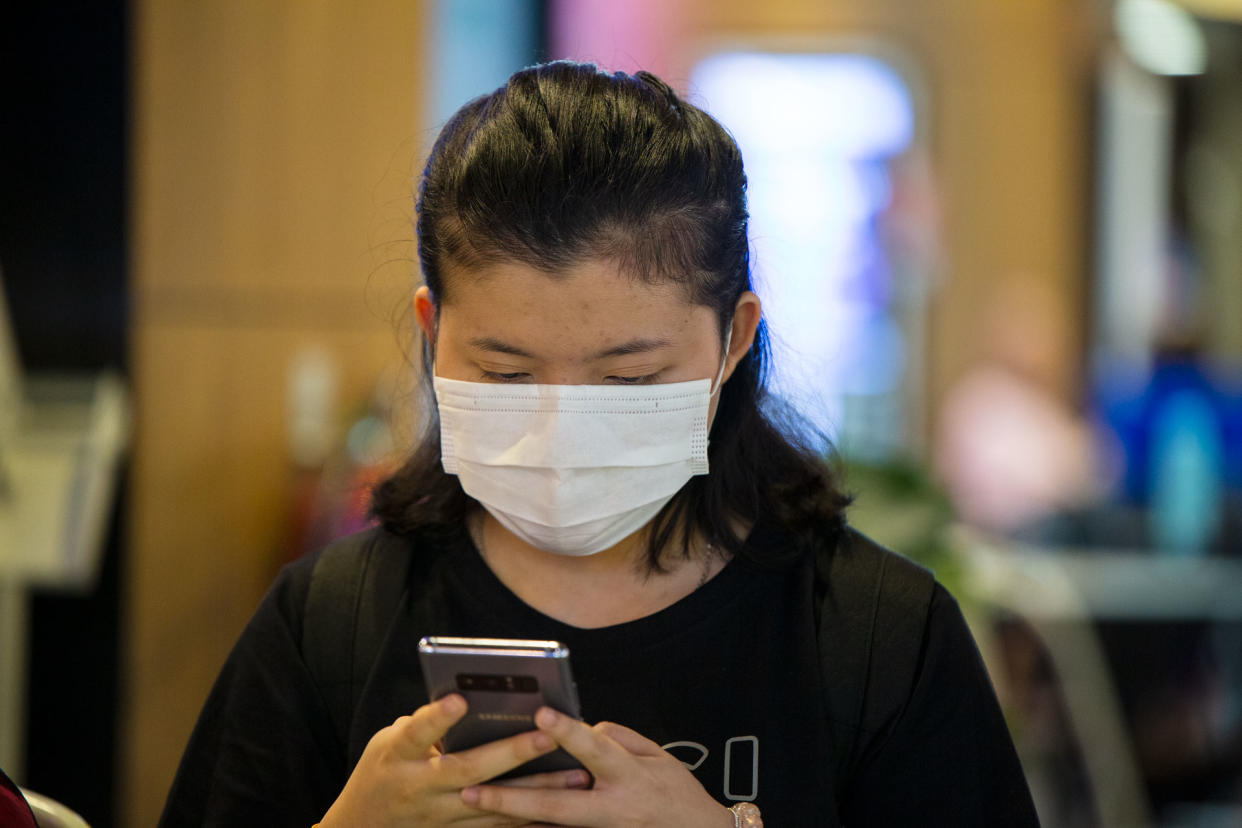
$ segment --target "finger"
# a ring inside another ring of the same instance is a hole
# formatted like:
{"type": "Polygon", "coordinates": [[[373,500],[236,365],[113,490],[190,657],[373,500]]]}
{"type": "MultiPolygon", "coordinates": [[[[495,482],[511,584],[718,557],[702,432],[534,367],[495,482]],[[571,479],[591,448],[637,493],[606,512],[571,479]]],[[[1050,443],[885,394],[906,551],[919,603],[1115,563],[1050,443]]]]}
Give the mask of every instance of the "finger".
{"type": "Polygon", "coordinates": [[[565,789],[566,788],[587,788],[591,781],[590,776],[585,770],[574,769],[570,770],[549,772],[496,781],[491,784],[513,787],[565,789]]]}
{"type": "Polygon", "coordinates": [[[602,732],[596,730],[580,721],[547,707],[541,707],[536,715],[535,721],[541,732],[548,734],[562,747],[581,762],[595,777],[608,776],[621,768],[624,762],[632,761],[629,752],[602,732]]]}
{"type": "Polygon", "coordinates": [[[540,824],[549,823],[555,825],[592,826],[598,824],[594,819],[601,816],[592,791],[508,787],[497,785],[482,785],[464,788],[461,792],[462,802],[471,807],[540,824]]]}
{"type": "Polygon", "coordinates": [[[426,758],[450,727],[464,716],[468,707],[464,698],[456,694],[451,694],[421,707],[410,716],[400,718],[394,723],[401,756],[414,759],[426,758]]]}
{"type": "Polygon", "coordinates": [[[660,745],[629,728],[613,722],[601,722],[594,725],[595,729],[618,743],[632,754],[643,756],[661,756],[666,753],[660,745]]]}
{"type": "Polygon", "coordinates": [[[488,781],[521,765],[530,760],[555,750],[557,746],[553,738],[539,731],[529,731],[455,753],[448,753],[432,759],[440,776],[438,784],[457,789],[488,781]]]}

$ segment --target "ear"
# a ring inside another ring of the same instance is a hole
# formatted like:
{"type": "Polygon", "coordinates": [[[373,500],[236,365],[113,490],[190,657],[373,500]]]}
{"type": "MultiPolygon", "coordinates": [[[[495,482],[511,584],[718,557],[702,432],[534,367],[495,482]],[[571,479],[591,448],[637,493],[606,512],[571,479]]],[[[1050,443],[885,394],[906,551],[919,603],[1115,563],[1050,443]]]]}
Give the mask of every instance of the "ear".
{"type": "Polygon", "coordinates": [[[727,381],[738,364],[752,346],[761,317],[761,303],[759,297],[751,291],[746,291],[739,298],[735,306],[729,349],[725,362],[725,368],[722,381],[727,381]]]}
{"type": "Polygon", "coordinates": [[[415,317],[420,328],[429,345],[434,346],[436,337],[437,308],[428,286],[421,286],[416,291],[413,302],[415,317]]]}

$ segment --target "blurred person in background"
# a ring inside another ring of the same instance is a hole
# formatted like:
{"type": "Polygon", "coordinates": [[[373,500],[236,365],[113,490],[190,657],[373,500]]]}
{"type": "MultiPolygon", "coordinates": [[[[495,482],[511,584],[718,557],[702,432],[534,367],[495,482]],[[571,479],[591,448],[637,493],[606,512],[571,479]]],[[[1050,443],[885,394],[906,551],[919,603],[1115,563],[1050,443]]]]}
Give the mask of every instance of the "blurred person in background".
{"type": "Polygon", "coordinates": [[[944,402],[935,443],[934,466],[962,518],[971,524],[1006,535],[1060,512],[1078,509],[1098,498],[1106,487],[1109,474],[1090,426],[1054,394],[1055,349],[1067,339],[1068,331],[1052,288],[1045,280],[1014,275],[998,283],[983,306],[981,361],[951,388],[944,402]]]}
{"type": "Polygon", "coordinates": [[[338,710],[339,685],[318,680],[323,655],[307,630],[356,619],[315,616],[312,592],[319,554],[285,567],[230,656],[204,708],[167,802],[162,825],[565,825],[730,826],[777,826],[1036,825],[1035,811],[988,676],[955,601],[928,573],[847,527],[844,496],[820,446],[798,443],[764,390],[769,360],[759,300],[751,290],[745,176],[738,147],[721,126],[650,73],[606,74],[593,66],[559,61],[522,70],[496,91],[466,104],[442,130],[421,179],[417,227],[424,285],[413,298],[439,414],[405,466],[376,488],[373,510],[382,525],[337,543],[358,561],[362,591],[343,604],[373,620],[371,637],[328,657],[363,677],[338,710]],[[440,753],[440,738],[468,712],[462,695],[428,699],[414,648],[424,634],[553,640],[569,645],[585,722],[543,708],[532,731],[455,754],[440,753]],[[560,747],[586,768],[488,784],[495,777],[560,747]],[[750,746],[744,763],[728,752],[738,741],[750,746]],[[367,576],[367,560],[391,567],[367,576]]]}

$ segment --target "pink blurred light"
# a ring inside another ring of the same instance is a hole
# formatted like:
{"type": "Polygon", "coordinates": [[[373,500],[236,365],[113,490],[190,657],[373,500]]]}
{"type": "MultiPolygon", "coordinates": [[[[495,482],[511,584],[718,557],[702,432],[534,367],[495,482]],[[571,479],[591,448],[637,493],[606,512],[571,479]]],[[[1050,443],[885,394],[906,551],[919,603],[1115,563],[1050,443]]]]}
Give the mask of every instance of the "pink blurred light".
{"type": "Polygon", "coordinates": [[[641,69],[649,71],[678,86],[686,73],[678,58],[686,50],[680,3],[675,0],[629,0],[623,3],[612,0],[552,0],[549,4],[549,45],[552,58],[595,62],[607,70],[633,72],[641,69]]]}

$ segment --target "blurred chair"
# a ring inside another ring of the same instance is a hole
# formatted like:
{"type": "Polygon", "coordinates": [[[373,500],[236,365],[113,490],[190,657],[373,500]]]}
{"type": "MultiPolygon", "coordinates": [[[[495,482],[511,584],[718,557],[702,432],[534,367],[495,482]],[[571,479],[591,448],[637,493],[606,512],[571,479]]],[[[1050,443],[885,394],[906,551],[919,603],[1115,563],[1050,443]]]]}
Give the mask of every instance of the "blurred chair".
{"type": "Polygon", "coordinates": [[[89,824],[77,813],[61,803],[29,790],[22,788],[21,792],[29,805],[34,815],[39,828],[89,828],[89,824]]]}
{"type": "MultiPolygon", "coordinates": [[[[980,609],[1009,611],[1025,620],[1042,640],[1059,677],[1070,726],[1078,739],[1100,825],[1144,828],[1153,824],[1148,799],[1105,654],[1093,627],[1090,597],[1083,594],[1082,583],[1068,572],[1063,558],[1045,554],[1020,554],[1016,548],[1000,547],[962,525],[953,530],[965,565],[965,591],[980,609]]],[[[983,626],[971,624],[989,663],[989,633],[983,626]]],[[[987,664],[995,684],[1004,673],[995,662],[987,664]]]]}
{"type": "MultiPolygon", "coordinates": [[[[952,505],[919,465],[870,466],[852,463],[846,472],[850,485],[863,493],[851,509],[849,522],[872,537],[932,569],[938,579],[960,602],[995,685],[1006,681],[991,621],[999,613],[1021,618],[1041,641],[1058,675],[1068,725],[1078,745],[1098,825],[1110,828],[1148,828],[1153,824],[1148,798],[1105,654],[1092,625],[1092,603],[1099,603],[1098,589],[1083,595],[1083,579],[1065,566],[1065,556],[1019,553],[1017,544],[994,541],[991,535],[954,521],[952,505]]],[[[1040,801],[1032,768],[1024,765],[1045,827],[1059,825],[1058,814],[1044,812],[1053,803],[1040,801]]]]}

